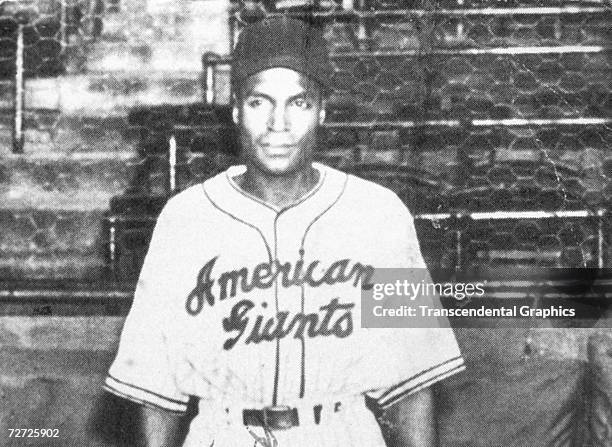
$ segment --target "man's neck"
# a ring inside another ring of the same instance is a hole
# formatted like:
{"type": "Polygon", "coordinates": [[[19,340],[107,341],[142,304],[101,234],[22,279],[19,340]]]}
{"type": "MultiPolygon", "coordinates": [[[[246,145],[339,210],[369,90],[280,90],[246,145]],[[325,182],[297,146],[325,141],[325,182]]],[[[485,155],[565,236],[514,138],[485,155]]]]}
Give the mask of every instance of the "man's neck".
{"type": "Polygon", "coordinates": [[[235,179],[238,186],[244,191],[280,209],[284,208],[298,201],[312,190],[318,182],[320,174],[318,170],[309,165],[307,169],[300,170],[291,175],[277,176],[266,174],[253,167],[248,166],[246,171],[235,179]]]}

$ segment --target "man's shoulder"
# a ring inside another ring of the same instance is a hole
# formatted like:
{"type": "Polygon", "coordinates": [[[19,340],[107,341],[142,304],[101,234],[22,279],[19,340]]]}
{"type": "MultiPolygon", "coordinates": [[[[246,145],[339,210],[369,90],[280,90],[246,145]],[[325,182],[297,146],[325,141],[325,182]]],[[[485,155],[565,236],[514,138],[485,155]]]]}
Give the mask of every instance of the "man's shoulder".
{"type": "Polygon", "coordinates": [[[181,210],[186,210],[193,207],[195,205],[203,202],[204,195],[203,194],[203,182],[201,182],[196,184],[192,185],[173,196],[168,200],[164,209],[165,212],[177,212],[181,210]]]}
{"type": "Polygon", "coordinates": [[[381,210],[382,208],[397,209],[405,209],[406,207],[395,192],[390,189],[375,182],[361,177],[352,173],[341,171],[327,167],[331,170],[342,174],[346,176],[346,180],[345,195],[348,200],[359,203],[365,206],[376,207],[369,210],[381,210]]]}
{"type": "Polygon", "coordinates": [[[193,184],[170,198],[167,202],[164,208],[164,213],[173,213],[171,214],[187,212],[191,214],[198,209],[206,208],[210,203],[206,196],[206,189],[222,181],[224,176],[226,175],[226,170],[206,180],[193,184]]]}

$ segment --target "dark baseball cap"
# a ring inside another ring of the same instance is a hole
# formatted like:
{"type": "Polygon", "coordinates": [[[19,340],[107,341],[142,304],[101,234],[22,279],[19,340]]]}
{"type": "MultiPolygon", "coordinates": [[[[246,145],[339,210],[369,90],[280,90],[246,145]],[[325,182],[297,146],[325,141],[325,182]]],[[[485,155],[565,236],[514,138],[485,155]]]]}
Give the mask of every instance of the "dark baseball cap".
{"type": "Polygon", "coordinates": [[[327,46],[322,31],[319,27],[309,25],[304,21],[283,16],[277,16],[264,19],[243,29],[233,52],[231,81],[234,92],[247,77],[264,70],[277,67],[284,67],[303,74],[318,82],[326,89],[331,89],[331,76],[333,71],[329,58],[327,46]]]}

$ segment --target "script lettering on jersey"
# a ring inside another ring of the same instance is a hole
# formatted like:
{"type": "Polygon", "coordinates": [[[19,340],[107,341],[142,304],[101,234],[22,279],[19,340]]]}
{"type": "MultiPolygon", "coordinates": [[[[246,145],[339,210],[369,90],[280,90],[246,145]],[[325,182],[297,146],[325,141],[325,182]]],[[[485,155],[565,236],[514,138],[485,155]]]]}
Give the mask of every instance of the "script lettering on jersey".
{"type": "Polygon", "coordinates": [[[317,311],[312,313],[280,311],[266,316],[255,313],[256,304],[247,298],[248,293],[256,289],[268,289],[274,286],[283,288],[308,286],[312,288],[349,282],[354,287],[369,287],[375,269],[370,265],[345,259],[337,260],[326,266],[316,259],[306,264],[302,258],[294,263],[276,261],[268,263],[261,263],[252,268],[244,267],[222,272],[216,276],[214,271],[218,256],[207,261],[198,273],[195,287],[188,295],[185,306],[187,312],[194,316],[203,311],[205,305],[212,307],[218,302],[245,295],[243,299],[234,304],[227,317],[222,319],[222,327],[229,337],[222,346],[226,350],[231,350],[241,338],[245,344],[257,344],[291,336],[296,339],[334,336],[338,338],[348,337],[353,331],[353,322],[352,311],[355,306],[355,302],[343,303],[337,297],[320,306],[317,311]]]}
{"type": "Polygon", "coordinates": [[[325,285],[331,285],[339,283],[352,282],[354,287],[360,285],[369,285],[375,269],[370,265],[354,262],[348,259],[337,260],[326,267],[322,266],[320,261],[315,260],[307,264],[301,259],[293,263],[274,261],[270,263],[260,263],[251,269],[244,267],[220,273],[218,279],[213,277],[213,270],[218,257],[213,257],[201,269],[197,277],[196,285],[187,297],[185,308],[190,315],[197,315],[203,310],[205,303],[213,307],[218,297],[220,301],[235,297],[239,292],[247,293],[255,289],[267,289],[271,287],[278,281],[281,286],[286,288],[294,286],[300,287],[306,285],[316,288],[325,285]],[[318,278],[315,272],[323,271],[318,278]]]}
{"type": "Polygon", "coordinates": [[[322,318],[316,313],[296,313],[291,319],[288,311],[278,312],[276,318],[270,317],[264,320],[264,316],[258,315],[254,318],[254,322],[250,328],[249,324],[251,320],[247,314],[256,306],[251,300],[241,300],[233,307],[229,317],[223,319],[223,329],[229,333],[238,332],[235,336],[226,340],[223,346],[226,351],[232,349],[242,336],[248,331],[249,335],[245,337],[245,344],[253,343],[257,344],[263,341],[271,341],[289,336],[294,331],[294,339],[302,339],[306,335],[310,338],[321,336],[335,336],[339,338],[345,338],[353,332],[353,324],[351,311],[355,304],[351,303],[341,304],[338,298],[334,298],[327,304],[320,307],[322,318]]]}

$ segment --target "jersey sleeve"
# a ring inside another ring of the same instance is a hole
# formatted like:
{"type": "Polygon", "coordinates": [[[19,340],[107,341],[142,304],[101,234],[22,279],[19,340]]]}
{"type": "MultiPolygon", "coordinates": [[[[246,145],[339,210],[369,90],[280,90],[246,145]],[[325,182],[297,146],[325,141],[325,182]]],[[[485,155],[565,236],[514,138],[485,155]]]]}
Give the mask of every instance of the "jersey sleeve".
{"type": "Polygon", "coordinates": [[[158,219],[140,275],[135,292],[132,306],[124,324],[116,357],[110,368],[103,389],[116,395],[144,405],[160,408],[173,412],[182,413],[187,410],[188,396],[179,390],[174,372],[176,367],[173,357],[176,355],[171,348],[168,329],[169,325],[170,297],[172,297],[172,260],[177,248],[173,242],[177,239],[171,236],[178,230],[173,225],[166,207],[158,219]]]}
{"type": "MultiPolygon", "coordinates": [[[[379,345],[388,347],[383,354],[388,358],[390,369],[396,369],[388,373],[398,379],[393,385],[368,392],[368,397],[375,400],[378,408],[383,409],[390,407],[405,397],[464,370],[465,364],[453,331],[447,320],[444,324],[438,320],[438,327],[425,328],[373,329],[381,332],[379,345]]],[[[398,197],[394,196],[395,205],[390,213],[393,217],[389,230],[391,237],[389,243],[389,266],[394,268],[419,269],[419,281],[432,282],[421,254],[413,217],[398,197]]],[[[438,297],[419,297],[429,306],[441,306],[438,297]]]]}
{"type": "Polygon", "coordinates": [[[400,374],[389,373],[398,378],[395,383],[389,386],[367,392],[368,398],[373,399],[379,409],[386,409],[408,396],[464,370],[465,365],[451,328],[415,328],[413,329],[394,329],[394,340],[387,338],[388,342],[395,344],[392,351],[403,350],[403,352],[387,353],[391,355],[396,355],[393,365],[402,364],[404,367],[400,374]]]}

